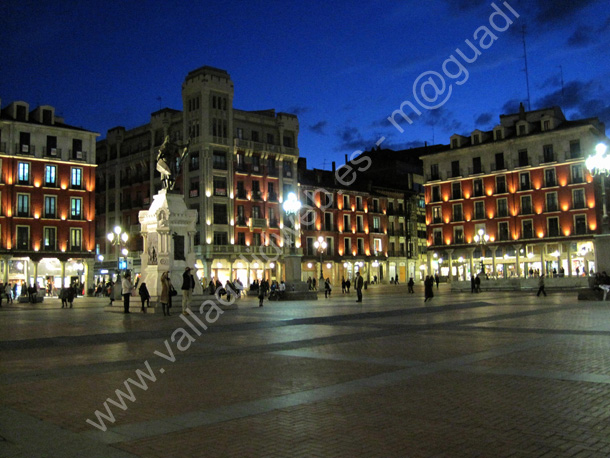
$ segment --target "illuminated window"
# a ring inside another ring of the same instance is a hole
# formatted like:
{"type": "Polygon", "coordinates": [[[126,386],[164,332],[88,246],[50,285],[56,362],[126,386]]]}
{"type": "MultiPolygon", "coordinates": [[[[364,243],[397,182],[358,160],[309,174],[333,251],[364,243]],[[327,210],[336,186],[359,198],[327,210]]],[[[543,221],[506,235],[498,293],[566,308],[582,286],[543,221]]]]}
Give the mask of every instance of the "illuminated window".
{"type": "Polygon", "coordinates": [[[56,166],[54,165],[46,165],[45,168],[45,186],[55,186],[56,184],[56,166]]]}
{"type": "Polygon", "coordinates": [[[45,227],[43,233],[43,250],[55,250],[56,244],[56,227],[45,227]]]}
{"type": "Polygon", "coordinates": [[[454,240],[453,238],[454,243],[459,244],[465,243],[464,242],[464,234],[463,227],[461,226],[457,226],[453,228],[454,240]]]}
{"type": "Polygon", "coordinates": [[[44,216],[46,218],[55,218],[56,216],[56,196],[45,196],[44,200],[45,204],[44,209],[45,209],[44,216]]]}
{"type": "Polygon", "coordinates": [[[583,171],[582,167],[579,163],[578,165],[572,165],[571,169],[572,181],[570,181],[574,184],[583,183],[584,181],[583,171]]]}
{"type": "Polygon", "coordinates": [[[70,201],[70,207],[71,209],[70,214],[70,218],[73,219],[78,220],[82,219],[82,199],[80,198],[71,198],[70,201]]]}
{"type": "Polygon", "coordinates": [[[435,224],[443,223],[442,222],[442,210],[440,206],[438,206],[432,208],[433,219],[432,223],[435,224]]]}
{"type": "Polygon", "coordinates": [[[73,167],[71,170],[71,187],[74,189],[81,189],[82,187],[82,170],[81,168],[73,167]]]}
{"type": "Polygon", "coordinates": [[[30,176],[30,164],[26,162],[19,162],[18,165],[18,171],[17,178],[18,184],[29,184],[30,176]]]}
{"type": "Polygon", "coordinates": [[[82,247],[82,229],[78,228],[71,228],[70,231],[70,249],[73,251],[81,251],[82,247]]]}
{"type": "Polygon", "coordinates": [[[17,216],[22,217],[30,217],[30,194],[17,194],[17,216]]]}

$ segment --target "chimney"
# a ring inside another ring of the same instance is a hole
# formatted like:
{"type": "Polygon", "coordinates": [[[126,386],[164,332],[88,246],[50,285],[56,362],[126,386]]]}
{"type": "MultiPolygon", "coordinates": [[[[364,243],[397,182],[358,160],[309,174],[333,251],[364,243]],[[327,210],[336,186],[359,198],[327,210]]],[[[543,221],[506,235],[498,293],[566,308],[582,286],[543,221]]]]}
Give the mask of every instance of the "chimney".
{"type": "Polygon", "coordinates": [[[348,156],[349,155],[345,154],[345,164],[348,164],[348,156]]]}
{"type": "Polygon", "coordinates": [[[335,173],[336,167],[335,161],[333,161],[332,164],[332,172],[335,173]]]}

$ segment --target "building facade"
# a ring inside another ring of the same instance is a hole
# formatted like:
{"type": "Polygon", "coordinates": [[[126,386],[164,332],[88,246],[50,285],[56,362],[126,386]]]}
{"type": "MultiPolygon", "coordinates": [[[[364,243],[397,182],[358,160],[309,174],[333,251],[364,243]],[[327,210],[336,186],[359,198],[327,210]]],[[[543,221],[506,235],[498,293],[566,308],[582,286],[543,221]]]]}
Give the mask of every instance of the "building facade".
{"type": "Polygon", "coordinates": [[[95,199],[95,141],[98,134],[65,124],[51,106],[40,106],[31,111],[27,102],[16,101],[1,110],[0,120],[0,252],[2,259],[2,282],[35,283],[44,288],[49,281],[57,288],[77,280],[90,288],[93,278],[95,199]]]}
{"type": "Polygon", "coordinates": [[[428,243],[428,272],[438,272],[449,280],[469,280],[471,275],[483,271],[489,276],[503,278],[524,276],[532,273],[564,275],[584,274],[594,270],[594,236],[599,230],[601,211],[593,178],[586,169],[584,162],[599,141],[605,140],[605,127],[597,118],[567,121],[559,107],[526,112],[522,105],[519,113],[500,116],[500,123],[490,131],[475,130],[470,136],[452,135],[450,144],[441,151],[424,155],[426,216],[428,243]]]}
{"type": "Polygon", "coordinates": [[[161,188],[159,173],[155,169],[158,149],[167,135],[176,144],[184,144],[190,138],[189,154],[175,191],[183,193],[187,207],[198,211],[197,231],[194,237],[198,261],[197,266],[199,277],[208,281],[213,278],[223,282],[230,278],[238,278],[245,284],[261,278],[281,278],[285,247],[280,232],[284,216],[281,204],[289,192],[297,192],[296,166],[299,155],[298,142],[299,123],[295,115],[268,110],[246,111],[233,108],[234,84],[226,71],[206,66],[189,72],[182,86],[183,111],[164,109],[152,114],[148,124],[129,130],[119,127],[109,131],[106,139],[98,143],[98,175],[100,186],[97,203],[98,215],[102,215],[97,227],[96,237],[99,251],[104,257],[104,263],[100,265],[100,275],[116,270],[118,251],[107,243],[105,236],[117,224],[132,234],[129,250],[133,253],[135,271],[142,245],[138,235],[137,212],[148,207],[153,195],[161,188]]]}

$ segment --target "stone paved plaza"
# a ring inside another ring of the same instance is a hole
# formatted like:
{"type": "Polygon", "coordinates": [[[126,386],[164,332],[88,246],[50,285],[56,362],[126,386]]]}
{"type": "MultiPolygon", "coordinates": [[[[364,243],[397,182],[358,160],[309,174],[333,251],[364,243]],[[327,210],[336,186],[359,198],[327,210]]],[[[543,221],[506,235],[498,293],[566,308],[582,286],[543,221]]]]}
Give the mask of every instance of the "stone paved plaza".
{"type": "Polygon", "coordinates": [[[405,285],[369,287],[361,304],[355,302],[355,294],[343,295],[335,290],[332,298],[309,302],[272,302],[259,309],[254,298],[241,299],[239,308],[219,315],[192,310],[206,330],[190,315],[188,325],[179,315],[106,313],[104,299],[77,298],[74,310],[62,309],[55,299],[36,306],[20,305],[0,308],[1,346],[0,456],[5,457],[421,457],[610,457],[610,303],[576,301],[576,291],[554,292],[538,299],[533,293],[451,293],[443,284],[431,303],[424,304],[422,289],[409,296],[405,285]]]}

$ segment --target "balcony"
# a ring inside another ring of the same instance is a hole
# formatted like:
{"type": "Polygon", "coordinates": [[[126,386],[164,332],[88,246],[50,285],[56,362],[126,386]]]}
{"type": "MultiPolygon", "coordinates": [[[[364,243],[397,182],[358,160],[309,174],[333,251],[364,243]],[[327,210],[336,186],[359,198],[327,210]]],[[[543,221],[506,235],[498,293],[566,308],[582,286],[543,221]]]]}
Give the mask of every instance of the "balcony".
{"type": "Polygon", "coordinates": [[[2,153],[4,153],[8,152],[6,150],[6,142],[0,142],[0,152],[2,153]]]}
{"type": "Polygon", "coordinates": [[[189,197],[194,198],[199,196],[199,189],[191,189],[189,192],[189,197]]]}
{"type": "Polygon", "coordinates": [[[262,176],[263,174],[263,167],[259,165],[256,165],[252,164],[251,167],[251,173],[255,175],[259,175],[262,176]]]}
{"type": "Polygon", "coordinates": [[[87,152],[75,150],[70,150],[69,155],[70,153],[70,158],[74,160],[85,161],[87,160],[87,152]]]}
{"type": "Polygon", "coordinates": [[[540,158],[540,163],[548,163],[555,162],[556,160],[554,153],[544,153],[540,158]]]}
{"type": "Polygon", "coordinates": [[[582,200],[574,200],[572,209],[582,209],[586,208],[585,202],[582,200]]]}
{"type": "Polygon", "coordinates": [[[236,221],[236,225],[239,226],[246,227],[247,225],[246,219],[243,217],[238,217],[236,221]]]}
{"type": "Polygon", "coordinates": [[[279,227],[279,223],[278,220],[270,220],[269,225],[270,228],[277,228],[279,227]]]}
{"type": "Polygon", "coordinates": [[[278,197],[277,193],[269,193],[268,196],[268,201],[272,202],[276,202],[278,201],[278,197]]]}
{"type": "Polygon", "coordinates": [[[51,148],[43,147],[43,155],[47,157],[61,157],[61,148],[51,148]]]}
{"type": "Polygon", "coordinates": [[[227,195],[227,188],[225,187],[217,187],[215,188],[214,189],[214,194],[215,196],[219,196],[226,197],[227,195]]]}
{"type": "Polygon", "coordinates": [[[15,145],[15,151],[17,154],[28,155],[33,155],[35,152],[35,145],[17,143],[15,145]]]}
{"type": "Polygon", "coordinates": [[[267,176],[272,177],[278,177],[279,175],[279,170],[276,168],[269,168],[268,166],[267,171],[267,176]]]}
{"type": "Polygon", "coordinates": [[[249,222],[249,226],[252,228],[263,228],[263,229],[267,228],[267,220],[264,218],[250,218],[249,222]]]}
{"type": "Polygon", "coordinates": [[[246,191],[242,189],[238,189],[236,195],[236,199],[238,199],[247,200],[247,196],[246,191]]]}
{"type": "Polygon", "coordinates": [[[288,170],[284,169],[283,174],[284,177],[287,178],[292,178],[293,175],[291,170],[288,170]]]}
{"type": "Polygon", "coordinates": [[[262,199],[262,192],[259,190],[253,190],[252,193],[252,200],[261,201],[262,199]]]}

